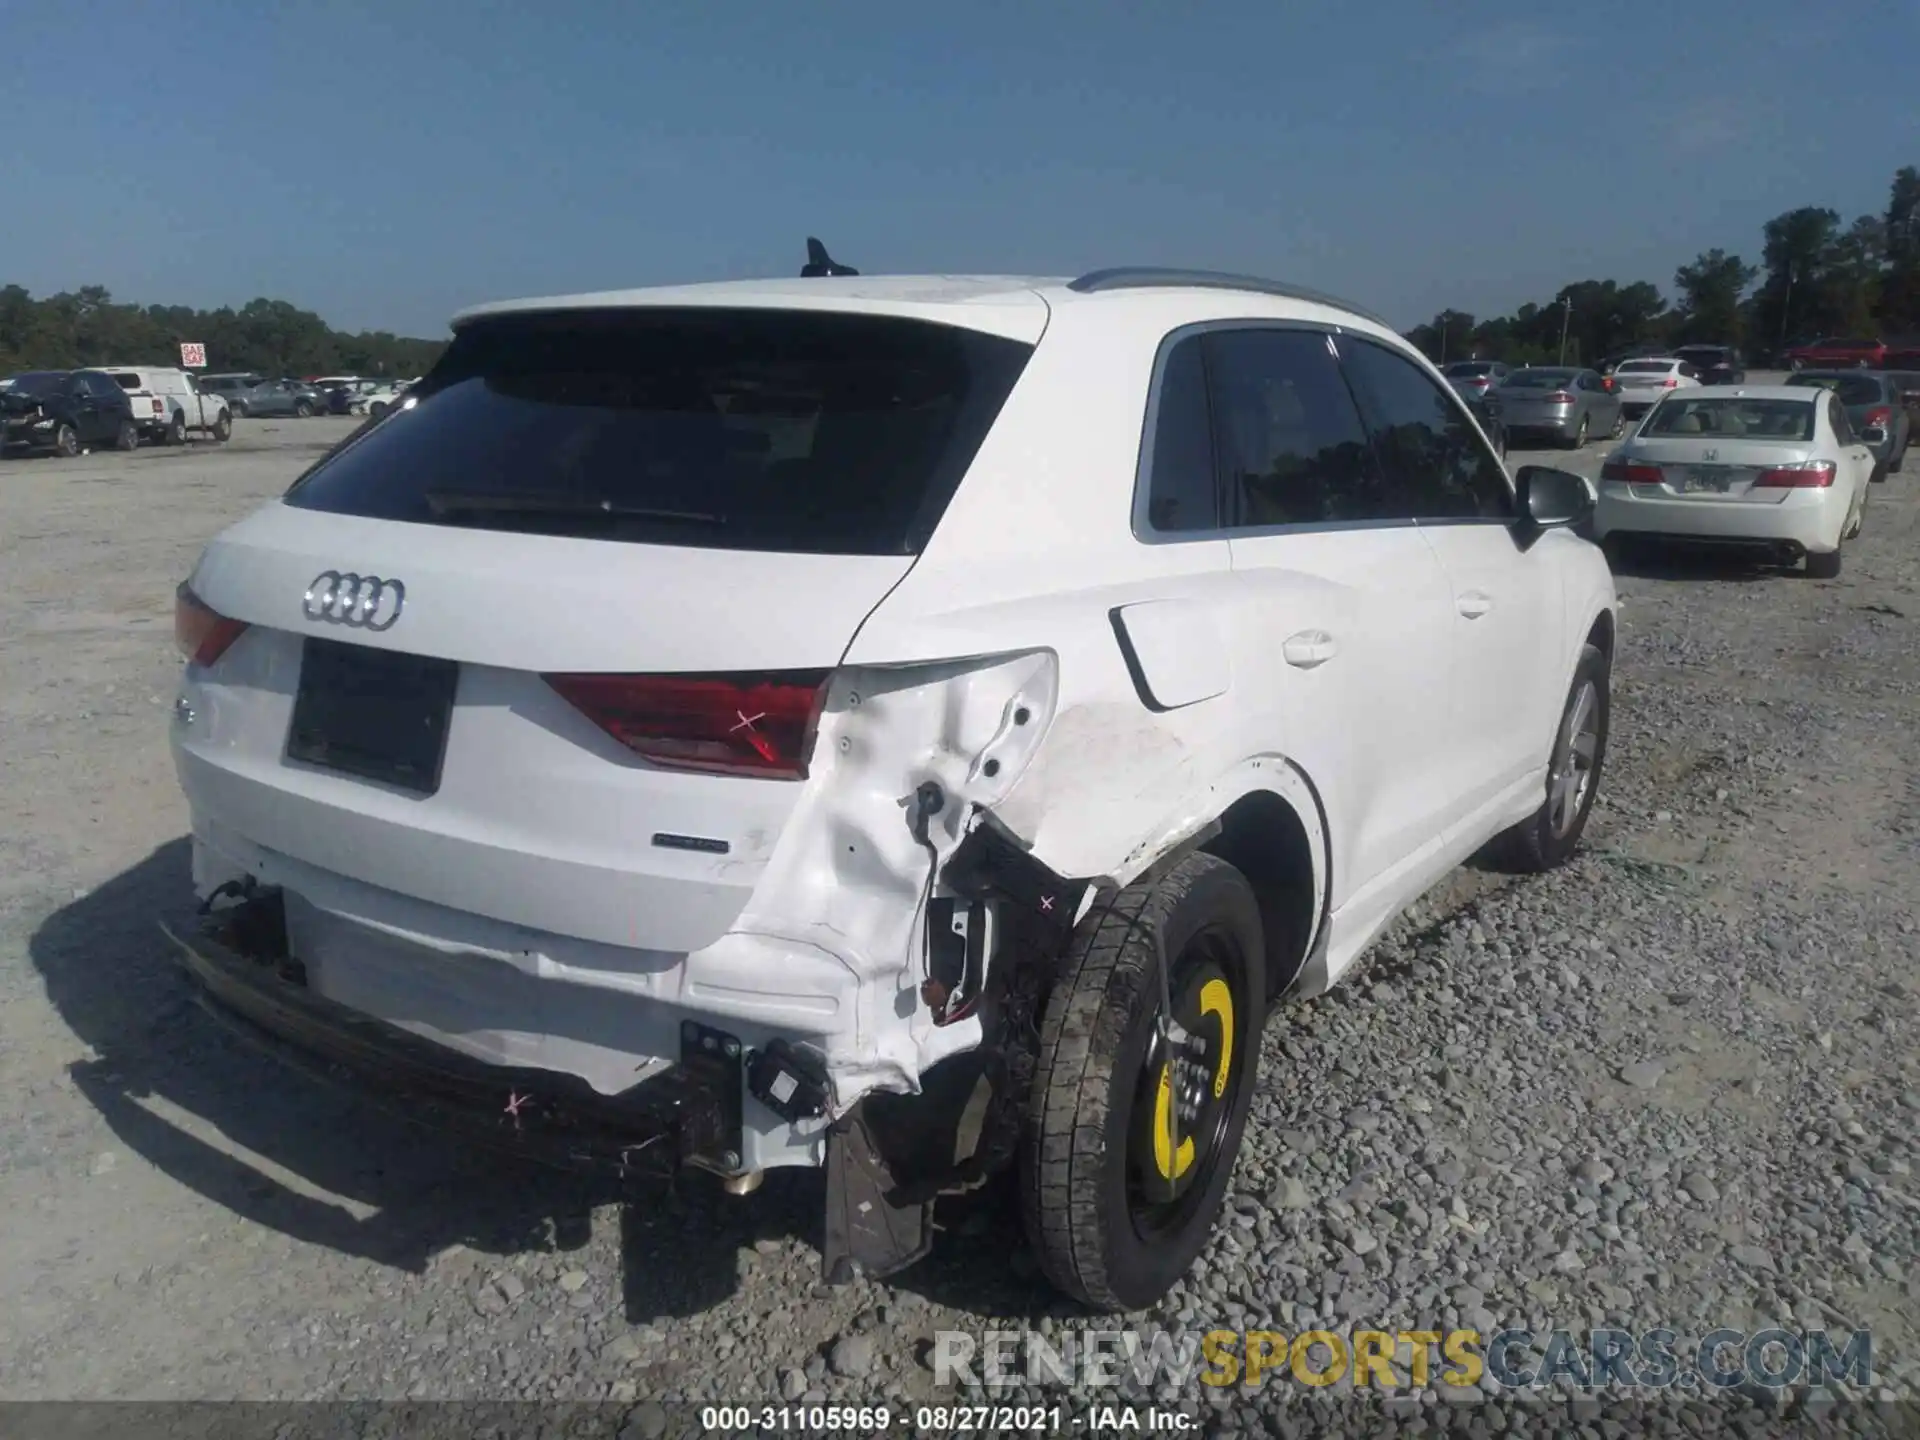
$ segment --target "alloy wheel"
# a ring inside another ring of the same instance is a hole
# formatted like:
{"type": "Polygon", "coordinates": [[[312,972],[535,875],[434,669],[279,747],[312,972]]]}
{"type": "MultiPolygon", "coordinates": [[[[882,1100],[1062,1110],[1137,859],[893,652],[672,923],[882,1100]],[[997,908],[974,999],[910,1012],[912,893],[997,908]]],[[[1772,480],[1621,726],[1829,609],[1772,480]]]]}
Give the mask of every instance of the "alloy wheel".
{"type": "Polygon", "coordinates": [[[1549,821],[1556,836],[1568,835],[1579,816],[1592,784],[1595,757],[1598,750],[1599,707],[1596,686],[1590,679],[1580,686],[1571,700],[1562,729],[1561,745],[1556,747],[1557,761],[1549,782],[1549,821]]]}

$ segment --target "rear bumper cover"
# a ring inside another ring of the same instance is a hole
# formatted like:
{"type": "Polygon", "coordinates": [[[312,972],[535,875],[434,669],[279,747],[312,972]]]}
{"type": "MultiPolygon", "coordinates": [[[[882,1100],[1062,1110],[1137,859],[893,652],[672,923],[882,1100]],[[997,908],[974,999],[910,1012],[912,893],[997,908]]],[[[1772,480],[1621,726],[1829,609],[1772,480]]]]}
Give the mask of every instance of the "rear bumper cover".
{"type": "Polygon", "coordinates": [[[458,1134],[475,1143],[567,1170],[618,1177],[664,1173],[686,1163],[726,1174],[739,1167],[742,1084],[738,1043],[728,1056],[726,1035],[689,1022],[681,1062],[615,1096],[602,1096],[575,1076],[493,1065],[454,1052],[326,999],[305,987],[297,963],[250,958],[220,933],[217,921],[183,933],[164,926],[205,1009],[231,1032],[299,1071],[348,1088],[403,1119],[458,1134]]]}

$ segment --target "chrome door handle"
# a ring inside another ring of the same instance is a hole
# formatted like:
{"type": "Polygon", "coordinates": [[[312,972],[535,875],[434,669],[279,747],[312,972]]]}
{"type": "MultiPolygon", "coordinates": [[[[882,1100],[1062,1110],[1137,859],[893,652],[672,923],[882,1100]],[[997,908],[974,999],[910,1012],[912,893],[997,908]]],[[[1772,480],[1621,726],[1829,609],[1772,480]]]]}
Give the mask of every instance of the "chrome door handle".
{"type": "Polygon", "coordinates": [[[1484,593],[1475,591],[1463,594],[1457,598],[1457,607],[1460,614],[1469,619],[1475,619],[1485,615],[1493,608],[1493,599],[1484,593]]]}
{"type": "Polygon", "coordinates": [[[1325,631],[1311,630],[1300,632],[1288,638],[1283,645],[1283,657],[1289,665],[1304,669],[1313,669],[1331,659],[1337,652],[1337,643],[1332,635],[1325,631]]]}

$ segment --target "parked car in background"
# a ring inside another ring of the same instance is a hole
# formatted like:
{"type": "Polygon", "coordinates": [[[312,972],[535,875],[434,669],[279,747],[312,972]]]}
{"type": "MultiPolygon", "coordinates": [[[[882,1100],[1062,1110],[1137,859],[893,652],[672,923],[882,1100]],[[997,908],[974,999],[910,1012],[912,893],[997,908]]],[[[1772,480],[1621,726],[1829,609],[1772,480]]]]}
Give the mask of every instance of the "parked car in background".
{"type": "Polygon", "coordinates": [[[1594,370],[1572,367],[1537,367],[1512,372],[1497,391],[1505,428],[1512,437],[1544,436],[1565,447],[1577,449],[1596,436],[1617,437],[1625,427],[1621,400],[1594,370]]]}
{"type": "Polygon", "coordinates": [[[195,378],[199,389],[206,394],[217,394],[228,400],[231,413],[236,416],[245,414],[246,410],[239,400],[243,394],[265,383],[266,377],[255,372],[233,372],[229,373],[199,374],[195,378]]]}
{"type": "Polygon", "coordinates": [[[1796,371],[1806,368],[1873,368],[1883,365],[1888,349],[1882,340],[1873,339],[1825,338],[1790,348],[1784,354],[1788,369],[1796,371]]]}
{"type": "Polygon", "coordinates": [[[382,383],[376,382],[360,393],[358,400],[359,411],[373,418],[380,418],[397,405],[406,393],[398,383],[389,382],[382,383]]]}
{"type": "Polygon", "coordinates": [[[1747,378],[1745,360],[1738,348],[1716,345],[1688,345],[1675,348],[1671,353],[1676,358],[1693,366],[1702,385],[1743,385],[1747,378]]]}
{"type": "Polygon", "coordinates": [[[143,438],[171,445],[183,444],[191,432],[200,432],[223,442],[231,435],[231,408],[226,398],[218,393],[202,393],[192,372],[175,367],[107,366],[98,367],[111,376],[128,396],[143,438]]]}
{"type": "Polygon", "coordinates": [[[1903,391],[1888,371],[1862,372],[1856,370],[1822,371],[1805,370],[1796,373],[1786,382],[1791,386],[1817,386],[1831,390],[1838,398],[1856,435],[1873,453],[1878,468],[1872,478],[1877,481],[1902,469],[1912,425],[1903,391]]]}
{"type": "Polygon", "coordinates": [[[1909,436],[1914,423],[1920,423],[1920,365],[1913,369],[1887,372],[1892,383],[1901,396],[1904,408],[1909,416],[1909,436]]]}
{"type": "Polygon", "coordinates": [[[1660,347],[1648,345],[1632,347],[1604,357],[1593,365],[1594,370],[1604,378],[1611,378],[1622,363],[1628,360],[1657,356],[1664,353],[1660,347]]]}
{"type": "Polygon", "coordinates": [[[354,399],[363,389],[367,382],[356,376],[327,376],[304,382],[312,385],[326,401],[325,412],[340,415],[354,413],[354,399]]]}
{"type": "Polygon", "coordinates": [[[1621,361],[1613,375],[1627,420],[1638,419],[1675,389],[1698,388],[1701,384],[1697,371],[1687,362],[1670,355],[1621,361]]]}
{"type": "Polygon", "coordinates": [[[1473,415],[1497,453],[1504,462],[1507,457],[1509,441],[1497,390],[1489,390],[1477,395],[1461,394],[1461,401],[1473,415]]]}
{"type": "Polygon", "coordinates": [[[72,371],[34,371],[15,375],[0,393],[0,450],[25,449],[72,457],[87,449],[109,445],[128,452],[138,447],[139,431],[132,404],[120,386],[103,371],[88,369],[72,371]]]}
{"type": "Polygon", "coordinates": [[[1502,362],[1473,360],[1449,363],[1441,372],[1455,391],[1468,400],[1485,396],[1489,391],[1498,387],[1511,372],[1511,368],[1502,362]]]}
{"type": "Polygon", "coordinates": [[[263,382],[230,397],[236,414],[260,417],[281,416],[295,416],[303,418],[328,411],[328,398],[310,384],[300,380],[284,379],[263,382]]]}
{"type": "Polygon", "coordinates": [[[1860,532],[1869,480],[1877,462],[1855,435],[1838,396],[1809,387],[1774,386],[1680,392],[1663,401],[1603,466],[1594,531],[1609,549],[1635,537],[1660,537],[1755,549],[1789,565],[1804,558],[1808,576],[1831,579],[1841,572],[1841,543],[1860,532]]]}

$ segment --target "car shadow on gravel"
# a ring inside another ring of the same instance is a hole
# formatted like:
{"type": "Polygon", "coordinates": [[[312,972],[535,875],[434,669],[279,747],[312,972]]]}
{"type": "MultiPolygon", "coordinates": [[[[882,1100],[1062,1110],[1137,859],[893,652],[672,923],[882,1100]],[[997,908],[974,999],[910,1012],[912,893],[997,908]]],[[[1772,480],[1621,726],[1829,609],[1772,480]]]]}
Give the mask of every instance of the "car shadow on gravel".
{"type": "Polygon", "coordinates": [[[1615,577],[1681,581],[1716,581],[1749,582],[1797,578],[1796,571],[1753,553],[1724,547],[1690,546],[1682,542],[1641,541],[1611,549],[1607,557],[1615,577]]]}
{"type": "MultiPolygon", "coordinates": [[[[629,1324],[694,1316],[728,1299],[740,1285],[743,1251],[789,1252],[795,1239],[817,1251],[824,1196],[815,1171],[776,1171],[750,1199],[729,1198],[706,1176],[617,1184],[567,1174],[461,1144],[286,1067],[236,1038],[200,1007],[157,923],[192,924],[190,846],[183,837],[50,915],[31,936],[30,953],[56,1012],[96,1057],[71,1065],[70,1080],[125,1146],[179,1184],[248,1220],[304,1243],[418,1275],[453,1245],[494,1258],[584,1250],[591,1242],[594,1209],[619,1203],[622,1300],[629,1324]]],[[[903,1287],[981,1313],[1014,1313],[1047,1303],[1008,1264],[981,1265],[982,1249],[1004,1257],[1005,1208],[990,1196],[941,1214],[972,1242],[945,1243],[900,1280],[903,1287]]],[[[794,1283],[811,1286],[811,1254],[794,1283]]]]}

